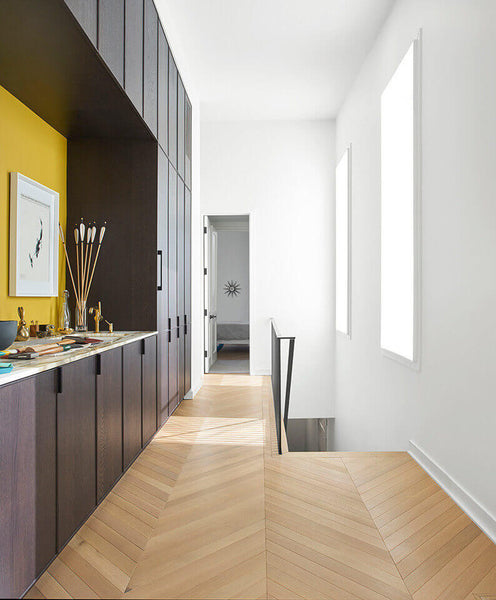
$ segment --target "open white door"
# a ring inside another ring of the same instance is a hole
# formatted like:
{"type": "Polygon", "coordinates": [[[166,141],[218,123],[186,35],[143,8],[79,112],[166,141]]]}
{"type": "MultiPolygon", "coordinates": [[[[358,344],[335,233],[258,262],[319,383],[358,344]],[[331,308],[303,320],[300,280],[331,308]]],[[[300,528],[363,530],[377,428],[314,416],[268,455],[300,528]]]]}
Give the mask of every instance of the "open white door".
{"type": "Polygon", "coordinates": [[[204,363],[205,373],[208,373],[211,367],[217,361],[217,233],[210,221],[209,217],[205,215],[204,220],[204,328],[204,363]]]}

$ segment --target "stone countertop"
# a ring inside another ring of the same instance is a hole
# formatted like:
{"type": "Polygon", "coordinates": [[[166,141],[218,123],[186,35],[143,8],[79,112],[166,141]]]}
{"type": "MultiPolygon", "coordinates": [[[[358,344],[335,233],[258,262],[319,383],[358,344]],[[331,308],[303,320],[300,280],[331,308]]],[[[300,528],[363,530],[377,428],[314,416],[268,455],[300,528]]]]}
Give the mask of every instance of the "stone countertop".
{"type": "MultiPolygon", "coordinates": [[[[86,347],[69,350],[57,355],[48,355],[28,360],[13,359],[9,357],[1,358],[2,362],[12,363],[14,368],[11,372],[0,376],[0,386],[11,383],[30,376],[91,356],[126,345],[126,344],[157,335],[158,331],[142,331],[103,333],[87,332],[80,336],[103,340],[100,344],[90,345],[86,347]]],[[[58,343],[63,337],[31,338],[26,342],[15,342],[11,348],[30,346],[41,344],[58,343]]]]}

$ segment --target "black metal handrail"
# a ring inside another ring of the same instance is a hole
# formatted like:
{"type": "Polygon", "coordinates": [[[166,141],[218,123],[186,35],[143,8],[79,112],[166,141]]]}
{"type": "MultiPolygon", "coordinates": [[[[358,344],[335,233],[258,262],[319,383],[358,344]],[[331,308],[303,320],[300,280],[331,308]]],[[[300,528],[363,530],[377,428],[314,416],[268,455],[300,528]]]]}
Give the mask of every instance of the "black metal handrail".
{"type": "Polygon", "coordinates": [[[295,336],[283,336],[279,334],[275,321],[271,318],[271,375],[277,439],[279,454],[282,454],[281,414],[282,410],[281,383],[282,376],[281,367],[281,340],[289,340],[289,346],[287,372],[283,421],[285,430],[287,430],[291,385],[294,353],[295,341],[295,336]]]}

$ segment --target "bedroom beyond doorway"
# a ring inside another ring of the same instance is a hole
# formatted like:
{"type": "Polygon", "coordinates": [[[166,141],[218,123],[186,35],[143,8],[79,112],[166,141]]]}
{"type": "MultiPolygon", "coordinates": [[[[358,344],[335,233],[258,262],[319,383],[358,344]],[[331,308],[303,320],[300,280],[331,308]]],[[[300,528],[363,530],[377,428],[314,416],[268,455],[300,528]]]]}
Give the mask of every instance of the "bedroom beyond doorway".
{"type": "Polygon", "coordinates": [[[249,321],[249,215],[204,216],[204,238],[205,308],[204,313],[205,325],[204,329],[205,339],[205,373],[250,373],[249,350],[250,342],[249,321]]]}

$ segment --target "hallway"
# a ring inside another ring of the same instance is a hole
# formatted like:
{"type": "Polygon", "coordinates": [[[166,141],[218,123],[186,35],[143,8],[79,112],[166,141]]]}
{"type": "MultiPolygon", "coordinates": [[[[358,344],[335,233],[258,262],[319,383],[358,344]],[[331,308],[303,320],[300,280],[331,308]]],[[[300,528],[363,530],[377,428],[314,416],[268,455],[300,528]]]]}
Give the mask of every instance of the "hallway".
{"type": "Polygon", "coordinates": [[[377,600],[492,599],[496,597],[496,547],[406,453],[367,453],[275,454],[269,378],[238,375],[206,375],[202,389],[193,400],[185,400],[111,492],[31,590],[27,598],[320,598],[328,600],[377,600]]]}

